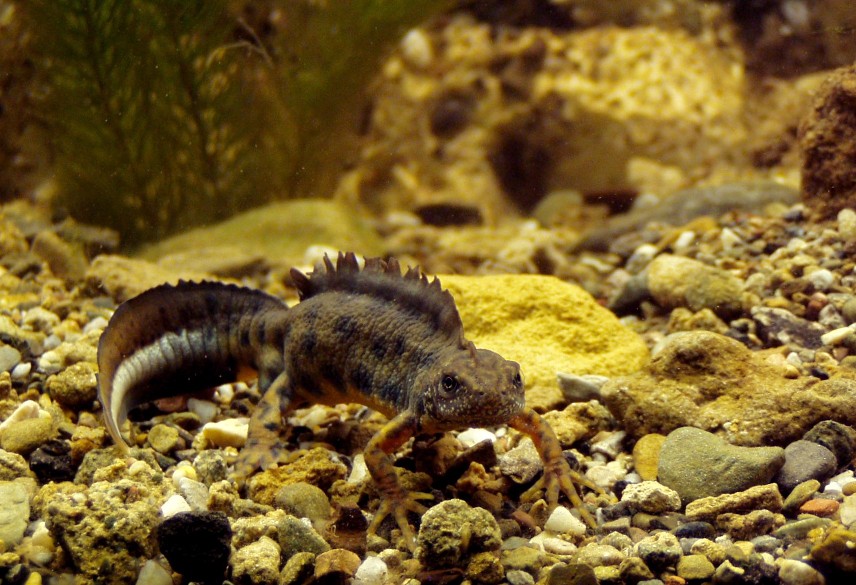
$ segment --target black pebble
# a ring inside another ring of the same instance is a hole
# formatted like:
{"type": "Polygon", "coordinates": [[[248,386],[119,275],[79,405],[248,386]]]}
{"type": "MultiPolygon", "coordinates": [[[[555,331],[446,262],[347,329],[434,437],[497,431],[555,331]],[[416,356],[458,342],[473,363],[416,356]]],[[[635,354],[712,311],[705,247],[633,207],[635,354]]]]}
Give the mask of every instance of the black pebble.
{"type": "Polygon", "coordinates": [[[226,515],[219,512],[182,512],[165,519],[157,528],[157,538],[160,551],[168,560],[172,569],[181,574],[188,580],[195,581],[221,583],[229,561],[232,531],[226,515]]]}
{"type": "Polygon", "coordinates": [[[715,528],[710,523],[701,521],[690,521],[679,526],[672,531],[677,538],[702,538],[713,539],[716,535],[715,528]]]}
{"type": "Polygon", "coordinates": [[[77,469],[73,463],[68,442],[60,440],[51,440],[41,446],[31,454],[28,461],[30,469],[34,472],[41,483],[70,481],[74,480],[77,469]]]}

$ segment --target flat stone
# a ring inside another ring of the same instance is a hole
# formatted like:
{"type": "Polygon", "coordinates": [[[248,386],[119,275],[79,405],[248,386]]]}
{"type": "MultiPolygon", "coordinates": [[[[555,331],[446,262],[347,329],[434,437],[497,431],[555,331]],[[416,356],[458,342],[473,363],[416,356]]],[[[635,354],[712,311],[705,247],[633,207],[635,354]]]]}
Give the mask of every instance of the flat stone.
{"type": "Polygon", "coordinates": [[[676,332],[667,337],[658,353],[644,369],[631,375],[611,378],[602,388],[603,401],[630,436],[638,438],[650,433],[667,434],[678,427],[691,426],[712,431],[736,445],[784,445],[801,438],[814,425],[822,420],[834,419],[848,425],[856,424],[856,373],[842,369],[827,381],[804,375],[789,379],[787,368],[770,363],[733,339],[708,331],[676,332]]]}
{"type": "Polygon", "coordinates": [[[742,491],[753,486],[768,483],[784,462],[784,450],[778,447],[743,447],[731,445],[721,438],[703,430],[690,427],[678,428],[668,435],[661,450],[658,475],[662,484],[675,490],[684,503],[711,496],[742,491]]]}
{"type": "Polygon", "coordinates": [[[0,540],[8,547],[13,547],[20,543],[22,539],[29,520],[30,511],[29,494],[25,485],[21,482],[9,481],[1,481],[0,486],[0,501],[2,505],[0,509],[0,540]]]}
{"type": "Polygon", "coordinates": [[[782,509],[783,501],[775,483],[750,488],[742,492],[702,498],[689,503],[686,507],[685,513],[691,520],[711,520],[724,513],[743,513],[761,509],[778,512],[782,509]]]}

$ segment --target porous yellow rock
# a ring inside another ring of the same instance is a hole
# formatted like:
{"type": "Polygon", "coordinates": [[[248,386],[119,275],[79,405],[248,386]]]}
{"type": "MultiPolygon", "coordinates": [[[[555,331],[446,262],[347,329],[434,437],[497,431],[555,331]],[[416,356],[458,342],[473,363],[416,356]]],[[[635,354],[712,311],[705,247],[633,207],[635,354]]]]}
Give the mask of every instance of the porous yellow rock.
{"type": "Polygon", "coordinates": [[[520,363],[527,390],[527,404],[539,410],[553,410],[564,401],[556,380],[558,371],[613,376],[638,370],[648,361],[648,350],[641,338],[625,326],[609,311],[601,306],[583,289],[549,276],[528,275],[455,276],[446,274],[439,279],[455,298],[467,335],[478,347],[493,350],[505,357],[520,363]]]}

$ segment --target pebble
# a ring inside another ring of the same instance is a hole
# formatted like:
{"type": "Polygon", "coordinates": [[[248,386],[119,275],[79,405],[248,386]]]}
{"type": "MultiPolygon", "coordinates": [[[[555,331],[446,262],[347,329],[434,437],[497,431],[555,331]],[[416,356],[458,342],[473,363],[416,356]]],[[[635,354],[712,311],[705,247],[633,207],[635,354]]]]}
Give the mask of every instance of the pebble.
{"type": "Polygon", "coordinates": [[[559,388],[565,401],[570,403],[577,402],[586,402],[590,400],[598,400],[600,397],[600,390],[603,385],[608,379],[606,376],[592,375],[576,375],[568,373],[559,372],[557,376],[558,380],[559,388]]]}
{"type": "Polygon", "coordinates": [[[279,582],[280,548],[276,541],[264,534],[258,540],[236,550],[231,559],[233,579],[238,583],[256,584],[260,585],[279,582]]]}
{"type": "Polygon", "coordinates": [[[822,325],[797,316],[785,309],[780,308],[756,306],[752,308],[751,315],[757,325],[757,331],[760,338],[771,345],[782,345],[801,348],[818,349],[824,345],[821,337],[827,332],[822,325]]]}
{"type": "Polygon", "coordinates": [[[681,509],[681,498],[676,491],[655,481],[644,481],[637,484],[630,484],[624,490],[620,500],[630,504],[639,511],[651,514],[661,514],[672,511],[677,511],[681,509]]]}
{"type": "Polygon", "coordinates": [[[742,491],[750,487],[769,482],[784,463],[784,450],[779,447],[743,447],[731,445],[721,438],[704,430],[691,427],[683,427],[671,432],[667,437],[661,449],[658,471],[660,482],[676,491],[685,503],[701,498],[742,491]],[[702,460],[704,465],[698,466],[702,460]]]}
{"type": "Polygon", "coordinates": [[[330,518],[332,511],[329,500],[325,492],[316,486],[305,482],[298,482],[282,486],[277,492],[275,498],[275,507],[284,510],[288,513],[299,518],[308,518],[316,528],[321,528],[330,518]]]}
{"type": "Polygon", "coordinates": [[[500,529],[493,515],[481,508],[473,508],[461,499],[450,499],[431,507],[423,516],[417,537],[417,557],[424,564],[433,568],[450,567],[465,567],[470,556],[477,553],[498,550],[502,542],[500,529]]]}
{"type": "Polygon", "coordinates": [[[826,580],[822,574],[809,564],[798,560],[788,559],[780,559],[776,562],[779,568],[778,572],[778,576],[783,585],[826,585],[826,580]]]}
{"type": "Polygon", "coordinates": [[[847,242],[856,242],[856,211],[849,208],[845,208],[840,210],[837,216],[838,228],[839,233],[843,240],[847,242]]]}
{"type": "Polygon", "coordinates": [[[715,537],[716,533],[714,526],[708,522],[700,521],[691,521],[680,525],[673,530],[673,534],[679,538],[702,538],[711,539],[715,537]]]}
{"type": "Polygon", "coordinates": [[[204,425],[202,429],[202,436],[212,444],[219,447],[243,447],[247,440],[248,426],[248,420],[243,417],[238,419],[226,419],[216,422],[210,422],[204,425]]]}
{"type": "Polygon", "coordinates": [[[148,432],[148,441],[151,447],[160,454],[168,454],[177,448],[180,443],[180,437],[179,432],[175,427],[163,424],[157,424],[148,432]]]}
{"type": "Polygon", "coordinates": [[[26,379],[29,375],[32,369],[32,363],[28,362],[21,362],[14,366],[14,367],[11,371],[11,379],[17,382],[26,379]]]}
{"type": "Polygon", "coordinates": [[[793,487],[784,502],[782,512],[788,515],[795,514],[802,504],[811,499],[820,488],[821,484],[817,479],[810,479],[793,487]]]}
{"type": "Polygon", "coordinates": [[[522,440],[518,446],[510,450],[498,457],[498,461],[501,473],[506,476],[510,477],[515,482],[523,484],[530,482],[543,468],[543,463],[539,454],[532,440],[528,438],[522,440]]]}
{"type": "Polygon", "coordinates": [[[191,507],[185,499],[181,495],[175,494],[168,498],[162,505],[160,509],[163,518],[168,518],[182,512],[191,512],[191,507]]]}
{"type": "Polygon", "coordinates": [[[660,532],[643,538],[635,545],[634,550],[637,556],[644,561],[647,566],[656,571],[661,571],[667,568],[674,567],[682,556],[683,552],[679,541],[673,534],[666,532],[660,532]]]}
{"type": "Polygon", "coordinates": [[[690,554],[680,558],[677,564],[676,571],[678,576],[687,580],[706,580],[713,576],[715,569],[714,565],[705,556],[698,554],[690,554]]]}
{"type": "Polygon", "coordinates": [[[457,439],[467,448],[472,447],[479,443],[486,440],[494,443],[497,438],[494,433],[485,429],[477,428],[470,428],[458,434],[457,439]]]}
{"type": "Polygon", "coordinates": [[[799,509],[800,512],[806,514],[811,514],[822,517],[832,517],[839,509],[840,505],[836,500],[822,499],[811,499],[804,503],[799,509]]]}
{"type": "Polygon", "coordinates": [[[0,501],[2,505],[0,509],[0,540],[8,547],[12,547],[20,543],[23,538],[24,532],[28,524],[30,512],[29,493],[24,483],[16,481],[1,481],[0,486],[0,501]]]}
{"type": "Polygon", "coordinates": [[[381,559],[375,556],[370,556],[364,559],[354,575],[353,585],[383,585],[386,580],[389,573],[389,569],[386,563],[381,559]]]}
{"type": "Polygon", "coordinates": [[[667,436],[657,433],[643,435],[636,443],[632,451],[635,468],[643,480],[656,480],[661,448],[667,436]]]}
{"type": "Polygon", "coordinates": [[[278,542],[282,550],[282,558],[288,558],[295,554],[302,552],[309,552],[317,555],[330,550],[330,546],[312,526],[311,522],[302,520],[292,515],[286,515],[277,525],[278,542]]]}
{"type": "Polygon", "coordinates": [[[48,441],[55,435],[56,431],[50,415],[36,418],[28,418],[11,423],[0,432],[0,448],[5,450],[24,455],[29,454],[48,441]]]}
{"type": "Polygon", "coordinates": [[[856,523],[856,495],[847,495],[844,499],[839,508],[839,518],[841,523],[845,526],[850,527],[856,523]]]}
{"type": "Polygon", "coordinates": [[[198,417],[202,424],[206,424],[212,421],[218,413],[219,409],[217,405],[210,401],[193,398],[187,400],[187,407],[188,411],[193,413],[198,417]]]}
{"type": "Polygon", "coordinates": [[[550,515],[544,526],[545,529],[554,533],[569,533],[578,536],[582,536],[586,534],[587,526],[569,510],[562,506],[557,506],[550,515]]]}
{"type": "Polygon", "coordinates": [[[13,412],[0,423],[0,433],[2,433],[7,427],[16,422],[27,419],[39,418],[42,412],[38,403],[32,400],[26,400],[17,406],[13,412]]]}
{"type": "Polygon", "coordinates": [[[173,585],[172,574],[157,562],[150,559],[145,562],[142,567],[136,581],[136,585],[173,585]]]}
{"type": "Polygon", "coordinates": [[[0,371],[8,371],[10,372],[18,365],[22,358],[20,351],[13,347],[2,343],[0,343],[0,371]]]}
{"type": "Polygon", "coordinates": [[[785,448],[784,455],[785,459],[784,464],[773,479],[779,486],[783,493],[789,493],[798,485],[812,479],[824,481],[833,475],[837,467],[835,455],[827,448],[816,442],[804,440],[799,440],[790,444],[785,448]]]}
{"type": "Polygon", "coordinates": [[[742,312],[742,302],[743,286],[741,281],[729,272],[686,257],[669,254],[661,254],[647,266],[647,278],[648,288],[653,298],[661,307],[671,309],[678,307],[686,307],[693,311],[709,308],[722,318],[731,318],[742,312]]]}
{"type": "Polygon", "coordinates": [[[811,555],[813,560],[830,565],[841,571],[852,573],[856,573],[856,532],[836,527],[827,532],[823,540],[812,548],[811,555]]]}
{"type": "Polygon", "coordinates": [[[172,569],[191,581],[217,581],[222,579],[229,561],[232,531],[228,519],[225,514],[218,512],[183,512],[163,520],[157,528],[157,538],[159,549],[169,562],[172,569]]]}
{"type": "Polygon", "coordinates": [[[178,479],[178,490],[188,504],[191,510],[197,512],[203,512],[208,510],[208,504],[209,492],[208,488],[205,484],[188,477],[183,477],[178,479]]]}
{"type": "Polygon", "coordinates": [[[763,509],[778,512],[782,509],[783,501],[777,486],[773,483],[750,488],[741,492],[703,498],[693,501],[686,506],[685,512],[688,517],[694,520],[703,519],[712,519],[721,514],[728,512],[739,513],[763,509]]]}

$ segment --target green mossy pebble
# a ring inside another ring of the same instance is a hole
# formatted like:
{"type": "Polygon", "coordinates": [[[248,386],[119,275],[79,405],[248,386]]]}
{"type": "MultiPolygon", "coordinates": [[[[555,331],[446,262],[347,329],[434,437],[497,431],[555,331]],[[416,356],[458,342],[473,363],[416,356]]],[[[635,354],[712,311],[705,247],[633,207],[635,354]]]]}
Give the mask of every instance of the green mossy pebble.
{"type": "Polygon", "coordinates": [[[484,509],[471,507],[461,499],[452,499],[440,503],[428,510],[423,516],[417,539],[417,558],[426,566],[439,568],[444,567],[466,567],[473,554],[488,551],[499,551],[501,544],[501,533],[494,516],[484,509]]]}
{"type": "Polygon", "coordinates": [[[316,555],[330,550],[330,546],[313,528],[294,516],[288,515],[277,525],[278,541],[282,550],[282,558],[288,559],[295,554],[302,552],[310,552],[316,555]]]}
{"type": "Polygon", "coordinates": [[[684,555],[678,562],[677,567],[677,574],[684,579],[689,580],[701,580],[708,579],[715,573],[715,567],[704,555],[696,554],[684,555]]]}
{"type": "Polygon", "coordinates": [[[799,484],[792,490],[785,500],[783,505],[782,512],[786,515],[795,514],[804,503],[813,497],[816,492],[821,488],[821,482],[815,479],[810,479],[799,484]]]}

